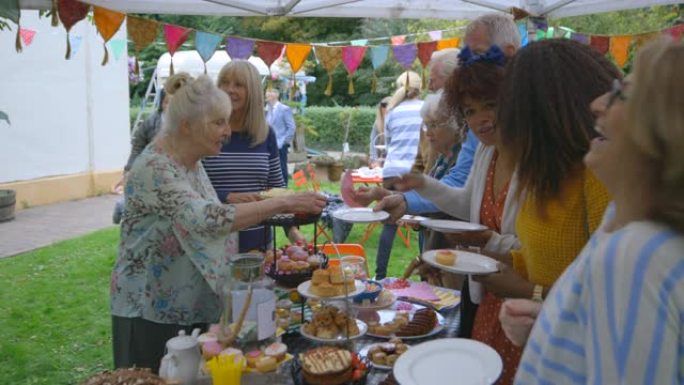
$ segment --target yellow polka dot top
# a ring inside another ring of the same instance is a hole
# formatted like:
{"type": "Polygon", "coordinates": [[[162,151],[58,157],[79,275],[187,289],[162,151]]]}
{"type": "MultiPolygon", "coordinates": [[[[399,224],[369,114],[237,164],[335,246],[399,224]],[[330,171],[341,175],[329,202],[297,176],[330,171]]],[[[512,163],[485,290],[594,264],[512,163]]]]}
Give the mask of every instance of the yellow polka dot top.
{"type": "Polygon", "coordinates": [[[592,233],[599,225],[611,197],[603,185],[590,170],[586,169],[565,182],[558,197],[548,201],[543,207],[543,211],[539,210],[537,201],[529,193],[520,209],[516,222],[516,231],[521,244],[521,249],[512,251],[514,269],[528,278],[530,282],[547,287],[552,286],[566,268],[578,255],[588,240],[587,232],[592,233]]]}

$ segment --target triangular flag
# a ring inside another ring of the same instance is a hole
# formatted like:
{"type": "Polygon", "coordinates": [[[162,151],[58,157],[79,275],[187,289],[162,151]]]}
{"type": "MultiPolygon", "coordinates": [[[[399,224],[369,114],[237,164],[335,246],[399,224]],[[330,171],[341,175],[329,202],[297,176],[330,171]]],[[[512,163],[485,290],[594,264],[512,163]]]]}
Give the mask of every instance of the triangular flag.
{"type": "Polygon", "coordinates": [[[405,35],[399,35],[397,36],[392,36],[391,39],[391,44],[394,45],[400,45],[405,43],[406,37],[405,35]]]}
{"type": "Polygon", "coordinates": [[[383,65],[387,60],[389,52],[389,46],[377,46],[371,48],[371,61],[373,69],[377,69],[383,65]]]}
{"type": "Polygon", "coordinates": [[[310,52],[312,47],[308,44],[286,44],[286,55],[292,69],[293,77],[301,68],[303,64],[310,52]]]}
{"type": "Polygon", "coordinates": [[[590,39],[588,35],[583,34],[579,33],[572,33],[571,38],[571,39],[579,42],[585,44],[589,44],[590,39]]]}
{"type": "Polygon", "coordinates": [[[349,80],[348,93],[351,95],[355,93],[353,83],[353,75],[361,63],[366,51],[366,47],[354,46],[346,46],[342,48],[342,60],[347,71],[349,76],[349,80]]]}
{"type": "Polygon", "coordinates": [[[358,39],[356,40],[352,40],[351,43],[352,46],[366,46],[368,43],[368,39],[358,39]]]}
{"type": "Polygon", "coordinates": [[[109,41],[109,44],[112,51],[114,57],[116,61],[119,61],[125,51],[127,42],[127,40],[123,38],[114,38],[109,41]]]}
{"type": "Polygon", "coordinates": [[[271,65],[281,56],[283,51],[284,45],[283,43],[268,41],[258,41],[256,44],[257,55],[261,58],[270,69],[271,65]]]}
{"type": "Polygon", "coordinates": [[[237,37],[228,37],[226,40],[226,50],[231,59],[248,59],[251,55],[254,47],[255,41],[250,39],[245,39],[237,37]]]}
{"type": "Polygon", "coordinates": [[[423,66],[423,70],[421,75],[423,88],[425,88],[427,82],[426,81],[427,76],[426,75],[427,67],[431,59],[432,55],[435,51],[437,47],[437,41],[432,41],[430,42],[423,42],[417,44],[418,50],[418,58],[422,66],[423,66]]]}
{"type": "Polygon", "coordinates": [[[173,56],[176,51],[187,39],[192,30],[182,27],[174,25],[169,24],[165,24],[163,27],[167,48],[171,56],[170,75],[174,75],[173,56]]]}
{"type": "Polygon", "coordinates": [[[458,37],[453,37],[455,38],[442,39],[437,42],[436,50],[440,50],[448,48],[458,48],[460,44],[460,38],[458,37]]]}
{"type": "Polygon", "coordinates": [[[397,45],[392,47],[394,55],[397,61],[406,69],[410,69],[417,56],[417,48],[415,44],[406,44],[402,45],[397,45]]]}
{"type": "Polygon", "coordinates": [[[659,37],[661,33],[655,32],[649,32],[651,33],[647,33],[636,35],[634,36],[635,44],[636,48],[639,49],[645,44],[659,37]]]}
{"type": "Polygon", "coordinates": [[[25,46],[30,46],[36,34],[36,31],[24,28],[21,28],[19,32],[21,36],[23,42],[25,46]]]}
{"type": "Polygon", "coordinates": [[[82,36],[78,35],[69,35],[68,38],[71,51],[70,54],[70,58],[75,56],[79,50],[81,46],[82,40],[82,36]]]}
{"type": "Polygon", "coordinates": [[[109,10],[98,6],[94,6],[93,17],[97,29],[103,38],[104,55],[102,65],[106,65],[108,61],[108,52],[106,44],[120,28],[126,16],[125,14],[109,10]]]}
{"type": "Polygon", "coordinates": [[[428,36],[429,35],[431,40],[435,41],[443,39],[442,38],[442,31],[440,30],[436,30],[438,31],[432,31],[428,32],[428,36]]]}
{"type": "Polygon", "coordinates": [[[526,22],[521,22],[517,24],[519,33],[521,37],[521,46],[526,46],[529,42],[528,31],[526,22]]]}
{"type": "Polygon", "coordinates": [[[536,40],[538,41],[546,39],[546,37],[547,31],[539,29],[536,32],[536,40]]]}
{"type": "Polygon", "coordinates": [[[608,53],[610,46],[610,38],[607,36],[591,36],[590,46],[595,49],[600,53],[604,55],[608,53]]]}
{"type": "Polygon", "coordinates": [[[315,50],[316,57],[320,63],[326,71],[328,75],[328,82],[324,94],[327,96],[331,96],[333,83],[332,77],[332,73],[337,66],[342,62],[342,47],[321,46],[317,46],[315,50]]]}
{"type": "Polygon", "coordinates": [[[615,36],[611,37],[610,52],[619,68],[623,68],[627,62],[628,58],[629,48],[632,40],[632,36],[624,35],[622,36],[615,36]]]}
{"type": "Polygon", "coordinates": [[[220,35],[197,31],[195,35],[195,47],[203,61],[204,65],[204,73],[207,73],[206,63],[210,60],[216,51],[216,49],[221,41],[223,36],[220,35]]]}
{"type": "MultiPolygon", "coordinates": [[[[66,59],[70,59],[72,51],[71,42],[73,41],[69,37],[70,29],[79,21],[85,18],[89,11],[90,5],[82,3],[76,0],[58,0],[58,16],[67,32],[67,49],[65,57],[66,59]]],[[[80,42],[80,36],[78,40],[80,42]]]]}
{"type": "Polygon", "coordinates": [[[675,26],[674,26],[665,30],[666,33],[671,36],[674,41],[677,42],[681,41],[682,37],[684,33],[684,24],[680,24],[675,26]]]}
{"type": "MultiPolygon", "coordinates": [[[[127,18],[127,30],[128,36],[134,44],[134,50],[137,57],[138,53],[147,47],[155,41],[159,30],[159,23],[155,21],[136,17],[128,15],[127,18]]],[[[134,74],[139,74],[139,64],[136,56],[134,70],[134,74]]]]}

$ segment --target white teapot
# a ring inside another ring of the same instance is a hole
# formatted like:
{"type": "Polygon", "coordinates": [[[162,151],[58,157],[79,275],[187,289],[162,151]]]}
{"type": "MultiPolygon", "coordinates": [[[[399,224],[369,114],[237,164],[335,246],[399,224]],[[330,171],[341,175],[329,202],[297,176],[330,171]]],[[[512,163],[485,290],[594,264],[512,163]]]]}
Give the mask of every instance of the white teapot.
{"type": "Polygon", "coordinates": [[[162,359],[159,372],[161,377],[167,379],[180,380],[183,384],[188,385],[193,384],[197,377],[201,358],[199,343],[197,338],[201,330],[196,328],[193,331],[191,336],[186,335],[185,330],[180,330],[177,336],[168,340],[166,344],[166,349],[167,353],[162,359]]]}

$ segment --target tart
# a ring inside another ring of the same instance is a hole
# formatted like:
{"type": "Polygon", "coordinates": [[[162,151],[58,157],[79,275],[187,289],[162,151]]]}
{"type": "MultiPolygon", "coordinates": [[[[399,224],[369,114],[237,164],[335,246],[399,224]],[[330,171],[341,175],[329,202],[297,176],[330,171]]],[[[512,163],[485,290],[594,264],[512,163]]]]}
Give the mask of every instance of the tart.
{"type": "Polygon", "coordinates": [[[435,261],[438,263],[445,266],[453,266],[456,260],[456,254],[454,251],[448,250],[439,250],[436,252],[435,261]]]}
{"type": "Polygon", "coordinates": [[[353,372],[352,359],[352,353],[344,349],[325,346],[316,348],[300,354],[303,375],[306,382],[311,385],[341,385],[351,380],[353,372]]]}

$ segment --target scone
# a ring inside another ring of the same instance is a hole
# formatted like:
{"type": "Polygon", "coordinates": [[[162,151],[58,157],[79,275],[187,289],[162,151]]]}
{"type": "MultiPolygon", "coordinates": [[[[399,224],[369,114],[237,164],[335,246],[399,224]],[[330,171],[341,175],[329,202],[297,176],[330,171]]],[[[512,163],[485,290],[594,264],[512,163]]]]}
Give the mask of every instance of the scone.
{"type": "Polygon", "coordinates": [[[444,250],[439,250],[436,252],[435,261],[440,264],[442,265],[449,266],[453,266],[456,260],[456,254],[455,252],[451,250],[447,250],[443,249],[444,250]]]}

